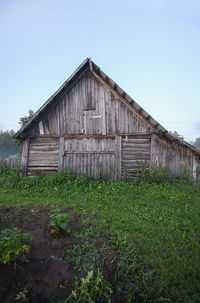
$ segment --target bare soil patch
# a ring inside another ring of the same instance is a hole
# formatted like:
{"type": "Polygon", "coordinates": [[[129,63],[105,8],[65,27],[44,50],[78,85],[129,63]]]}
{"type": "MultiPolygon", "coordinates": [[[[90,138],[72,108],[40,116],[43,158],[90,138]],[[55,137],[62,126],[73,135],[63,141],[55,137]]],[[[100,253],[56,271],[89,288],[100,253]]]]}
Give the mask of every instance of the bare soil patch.
{"type": "MultiPolygon", "coordinates": [[[[71,232],[63,232],[56,236],[50,234],[49,212],[50,208],[44,207],[28,208],[0,208],[0,231],[6,228],[11,228],[16,227],[20,228],[22,232],[27,232],[34,236],[34,240],[30,243],[31,249],[26,261],[18,261],[16,271],[12,265],[0,265],[0,303],[26,302],[33,303],[52,303],[63,302],[71,292],[74,279],[86,276],[85,272],[75,270],[72,261],[66,259],[65,254],[68,249],[72,249],[75,244],[80,246],[84,244],[86,239],[74,237],[73,233],[81,231],[81,220],[79,216],[73,213],[72,209],[62,209],[62,213],[67,213],[70,218],[70,226],[71,232]],[[23,292],[25,295],[25,300],[23,297],[23,292]]],[[[102,261],[104,257],[101,253],[95,262],[95,267],[103,267],[103,272],[106,279],[112,281],[114,274],[114,263],[109,262],[107,258],[103,265],[102,261]]],[[[107,241],[106,237],[97,237],[93,239],[96,247],[99,249],[103,247],[107,241]]],[[[113,296],[112,302],[122,302],[120,299],[113,296]]]]}

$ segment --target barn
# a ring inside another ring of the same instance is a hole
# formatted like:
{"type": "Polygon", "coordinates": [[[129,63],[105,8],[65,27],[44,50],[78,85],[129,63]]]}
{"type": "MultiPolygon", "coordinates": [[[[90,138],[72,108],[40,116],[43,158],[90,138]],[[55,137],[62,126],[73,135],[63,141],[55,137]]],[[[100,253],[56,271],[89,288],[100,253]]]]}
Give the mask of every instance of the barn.
{"type": "Polygon", "coordinates": [[[88,57],[64,83],[42,106],[24,126],[15,134],[15,138],[23,140],[23,148],[21,165],[23,176],[33,176],[41,174],[47,175],[62,170],[70,169],[76,175],[82,173],[94,177],[106,177],[112,180],[121,180],[125,177],[134,178],[140,175],[141,166],[146,165],[147,169],[150,164],[163,167],[170,171],[174,177],[182,175],[186,169],[190,177],[197,178],[198,168],[200,161],[200,151],[188,143],[173,136],[155,120],[109,77],[88,57]]]}

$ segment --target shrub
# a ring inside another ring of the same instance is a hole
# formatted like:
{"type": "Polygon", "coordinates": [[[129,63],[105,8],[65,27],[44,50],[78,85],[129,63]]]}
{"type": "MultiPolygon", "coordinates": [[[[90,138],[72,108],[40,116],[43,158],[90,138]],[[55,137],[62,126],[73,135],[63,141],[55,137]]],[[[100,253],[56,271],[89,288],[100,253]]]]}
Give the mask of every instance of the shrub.
{"type": "Polygon", "coordinates": [[[157,167],[152,164],[151,163],[148,170],[146,165],[142,165],[141,168],[141,179],[146,182],[149,183],[155,183],[159,184],[165,182],[170,182],[172,181],[172,177],[169,171],[164,168],[161,166],[157,167]]]}
{"type": "Polygon", "coordinates": [[[30,241],[34,239],[34,237],[27,233],[21,233],[20,229],[16,228],[12,228],[14,229],[6,229],[1,232],[0,239],[0,263],[7,264],[14,263],[14,264],[16,268],[16,262],[18,258],[23,258],[24,254],[28,254],[30,250],[30,246],[25,243],[28,241],[30,241]]]}
{"type": "Polygon", "coordinates": [[[60,229],[66,230],[70,231],[69,226],[68,228],[69,216],[66,214],[62,214],[60,209],[59,208],[55,208],[57,209],[51,210],[50,215],[50,223],[53,228],[52,230],[51,228],[51,233],[58,233],[60,229]]]}

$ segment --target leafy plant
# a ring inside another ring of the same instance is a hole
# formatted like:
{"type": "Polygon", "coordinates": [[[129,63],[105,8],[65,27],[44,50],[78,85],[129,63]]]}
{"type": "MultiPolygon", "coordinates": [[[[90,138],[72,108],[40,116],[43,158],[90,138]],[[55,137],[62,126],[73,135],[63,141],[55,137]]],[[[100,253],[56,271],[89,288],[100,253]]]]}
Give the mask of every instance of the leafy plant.
{"type": "Polygon", "coordinates": [[[103,275],[98,268],[96,273],[93,271],[88,272],[86,278],[81,278],[79,282],[76,278],[74,285],[74,288],[71,293],[70,295],[64,303],[69,302],[74,302],[89,303],[94,303],[103,298],[107,299],[107,302],[111,302],[110,299],[110,295],[112,294],[112,290],[108,281],[104,279],[103,275]]]}
{"type": "Polygon", "coordinates": [[[172,178],[169,171],[162,167],[161,165],[158,167],[155,166],[151,163],[149,166],[145,164],[141,165],[141,179],[146,182],[151,183],[155,183],[159,184],[161,183],[172,182],[172,178]]]}
{"type": "Polygon", "coordinates": [[[72,249],[67,250],[66,257],[69,260],[73,260],[73,263],[75,263],[75,269],[78,271],[84,270],[86,273],[88,270],[92,270],[94,269],[94,265],[98,257],[98,251],[96,247],[92,244],[87,241],[81,246],[77,245],[74,245],[72,249]]]}
{"type": "Polygon", "coordinates": [[[7,264],[14,263],[15,268],[16,266],[16,262],[18,258],[21,258],[30,251],[30,246],[26,244],[27,241],[31,241],[35,238],[33,236],[27,233],[21,233],[20,229],[16,228],[10,229],[6,229],[1,232],[0,239],[0,263],[7,264]]]}
{"type": "Polygon", "coordinates": [[[51,210],[50,215],[50,223],[53,228],[51,229],[51,233],[58,233],[60,229],[64,230],[68,230],[66,231],[70,232],[70,227],[69,229],[68,223],[70,219],[68,215],[66,214],[62,214],[60,209],[59,208],[55,208],[57,209],[51,210]]]}

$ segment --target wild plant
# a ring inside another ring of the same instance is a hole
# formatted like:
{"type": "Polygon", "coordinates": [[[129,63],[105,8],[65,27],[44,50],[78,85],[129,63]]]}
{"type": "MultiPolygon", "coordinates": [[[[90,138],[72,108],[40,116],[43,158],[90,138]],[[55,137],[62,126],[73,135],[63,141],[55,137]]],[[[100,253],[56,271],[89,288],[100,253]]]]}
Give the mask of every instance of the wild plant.
{"type": "Polygon", "coordinates": [[[0,263],[7,264],[15,263],[14,264],[15,269],[16,267],[16,263],[17,259],[23,259],[24,256],[29,253],[30,249],[30,246],[26,244],[26,242],[31,241],[35,238],[31,235],[27,233],[21,233],[20,229],[16,228],[2,230],[0,237],[0,263]]]}
{"type": "Polygon", "coordinates": [[[70,302],[72,298],[73,299],[77,302],[86,303],[94,303],[98,301],[103,299],[107,299],[107,302],[110,303],[110,295],[112,294],[112,290],[108,281],[104,279],[103,275],[99,269],[98,267],[96,274],[94,271],[89,271],[86,277],[87,278],[81,278],[80,281],[76,279],[74,284],[74,288],[71,293],[69,297],[63,302],[65,303],[70,302]]]}

